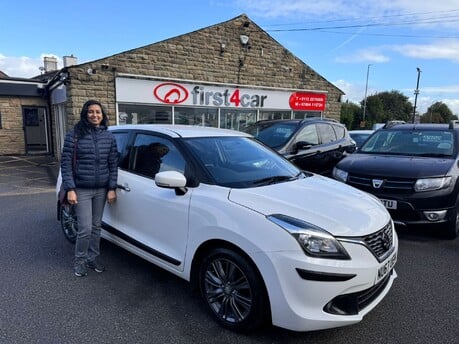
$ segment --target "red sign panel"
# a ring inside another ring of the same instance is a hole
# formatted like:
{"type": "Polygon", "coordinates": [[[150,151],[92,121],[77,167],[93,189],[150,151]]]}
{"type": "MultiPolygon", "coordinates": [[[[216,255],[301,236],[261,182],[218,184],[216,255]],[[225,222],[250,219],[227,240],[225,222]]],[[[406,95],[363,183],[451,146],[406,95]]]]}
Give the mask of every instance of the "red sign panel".
{"type": "Polygon", "coordinates": [[[294,110],[307,111],[324,111],[326,102],[326,94],[316,93],[295,92],[290,95],[289,102],[290,107],[294,110]]]}

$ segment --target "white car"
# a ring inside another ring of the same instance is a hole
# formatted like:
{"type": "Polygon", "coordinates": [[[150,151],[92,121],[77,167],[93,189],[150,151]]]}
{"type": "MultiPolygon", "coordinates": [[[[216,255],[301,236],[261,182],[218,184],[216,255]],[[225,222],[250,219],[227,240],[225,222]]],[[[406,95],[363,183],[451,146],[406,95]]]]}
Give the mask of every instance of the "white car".
{"type": "MultiPolygon", "coordinates": [[[[368,194],[332,179],[301,171],[290,162],[244,133],[206,127],[170,125],[124,125],[109,128],[116,137],[120,154],[117,201],[106,206],[103,218],[103,237],[197,286],[208,309],[223,326],[238,331],[249,331],[269,321],[276,326],[297,331],[324,329],[357,323],[383,299],[389,291],[396,276],[394,268],[398,251],[398,240],[391,217],[380,201],[368,194]],[[153,143],[166,146],[167,153],[161,157],[159,170],[151,171],[144,167],[150,159],[145,154],[145,147],[153,143]]],[[[72,210],[58,204],[59,216],[66,238],[75,241],[76,222],[72,210]]]]}

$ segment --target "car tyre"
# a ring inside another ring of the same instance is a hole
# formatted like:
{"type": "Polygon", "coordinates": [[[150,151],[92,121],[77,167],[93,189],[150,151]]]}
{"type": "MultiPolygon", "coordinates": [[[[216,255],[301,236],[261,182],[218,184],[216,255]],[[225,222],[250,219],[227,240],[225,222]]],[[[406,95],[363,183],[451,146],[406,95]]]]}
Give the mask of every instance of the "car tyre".
{"type": "Polygon", "coordinates": [[[446,239],[454,239],[458,237],[459,233],[459,203],[456,203],[455,212],[455,216],[451,216],[453,217],[446,223],[445,232],[444,234],[446,239]]]}
{"type": "Polygon", "coordinates": [[[77,226],[77,219],[74,207],[70,205],[60,205],[60,220],[61,228],[67,240],[73,244],[74,244],[76,240],[78,227],[77,226]]]}
{"type": "Polygon", "coordinates": [[[224,248],[219,248],[211,251],[207,254],[200,265],[199,278],[199,286],[201,294],[209,310],[216,318],[219,323],[225,327],[238,332],[245,332],[252,331],[262,326],[267,320],[269,313],[268,299],[265,287],[259,272],[251,261],[240,254],[232,250],[224,248]]]}

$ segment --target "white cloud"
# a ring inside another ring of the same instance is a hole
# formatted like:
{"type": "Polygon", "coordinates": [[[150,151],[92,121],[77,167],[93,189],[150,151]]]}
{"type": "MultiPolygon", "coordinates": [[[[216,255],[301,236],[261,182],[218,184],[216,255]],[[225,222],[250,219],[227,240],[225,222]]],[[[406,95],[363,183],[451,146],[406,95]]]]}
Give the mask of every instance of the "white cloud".
{"type": "Polygon", "coordinates": [[[41,72],[39,68],[43,66],[43,60],[44,56],[50,56],[58,58],[58,65],[62,64],[60,60],[56,55],[47,53],[43,53],[40,57],[35,58],[22,56],[21,57],[11,56],[6,56],[0,53],[0,70],[6,74],[11,77],[24,78],[30,78],[39,75],[41,72]]]}
{"type": "Polygon", "coordinates": [[[398,52],[403,55],[414,58],[425,59],[443,59],[450,60],[456,63],[459,63],[459,40],[455,40],[451,41],[449,40],[447,41],[436,42],[429,44],[417,45],[413,44],[401,45],[392,46],[391,49],[398,52]]]}
{"type": "Polygon", "coordinates": [[[391,59],[379,51],[378,52],[379,48],[375,48],[373,49],[369,48],[367,49],[362,49],[357,51],[352,54],[347,55],[339,56],[335,58],[335,62],[342,63],[358,63],[365,62],[382,63],[387,62],[391,59]]]}

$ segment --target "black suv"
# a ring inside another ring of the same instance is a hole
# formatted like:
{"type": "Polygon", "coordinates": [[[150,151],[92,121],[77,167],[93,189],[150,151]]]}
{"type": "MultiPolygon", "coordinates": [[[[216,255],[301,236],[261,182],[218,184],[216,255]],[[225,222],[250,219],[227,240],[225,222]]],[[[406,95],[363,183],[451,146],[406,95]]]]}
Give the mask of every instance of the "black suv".
{"type": "Polygon", "coordinates": [[[459,201],[458,197],[459,189],[459,153],[458,149],[459,141],[459,121],[453,121],[448,124],[396,124],[388,125],[374,132],[357,152],[347,157],[338,163],[333,172],[334,178],[374,195],[380,199],[389,211],[395,223],[403,225],[436,225],[442,229],[445,237],[452,239],[458,237],[459,227],[459,201]]]}
{"type": "Polygon", "coordinates": [[[301,169],[325,175],[331,175],[333,168],[347,153],[351,153],[355,151],[355,143],[349,135],[348,131],[344,125],[331,119],[311,118],[305,119],[271,120],[265,120],[259,121],[251,125],[244,130],[266,145],[272,148],[294,163],[301,169]]]}

